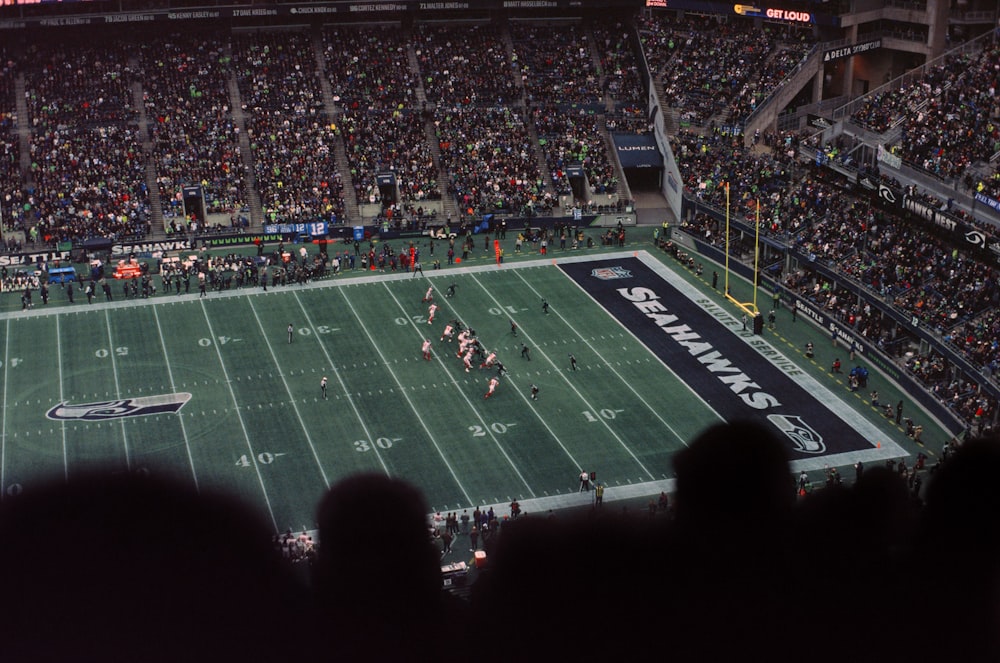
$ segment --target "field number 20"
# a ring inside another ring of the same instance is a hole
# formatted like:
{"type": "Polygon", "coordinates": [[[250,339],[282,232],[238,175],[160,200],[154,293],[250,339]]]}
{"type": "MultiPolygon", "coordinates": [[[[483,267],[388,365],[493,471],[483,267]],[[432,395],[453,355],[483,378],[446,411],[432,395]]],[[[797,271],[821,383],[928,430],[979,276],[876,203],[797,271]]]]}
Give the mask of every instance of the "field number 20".
{"type": "MultiPolygon", "coordinates": [[[[497,434],[503,434],[507,432],[509,428],[515,426],[517,423],[509,423],[505,424],[500,422],[495,422],[488,425],[488,429],[497,434]]],[[[473,425],[468,427],[468,429],[472,434],[473,437],[482,437],[487,435],[487,429],[479,425],[473,425]]]]}

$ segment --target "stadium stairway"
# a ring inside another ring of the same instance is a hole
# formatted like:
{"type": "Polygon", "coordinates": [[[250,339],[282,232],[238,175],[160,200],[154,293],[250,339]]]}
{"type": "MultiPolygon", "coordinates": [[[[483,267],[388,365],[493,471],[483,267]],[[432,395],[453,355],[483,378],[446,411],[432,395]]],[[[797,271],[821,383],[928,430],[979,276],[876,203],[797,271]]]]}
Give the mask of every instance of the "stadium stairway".
{"type": "Polygon", "coordinates": [[[610,159],[609,160],[614,166],[615,175],[618,179],[618,185],[617,192],[619,199],[628,200],[635,200],[620,160],[618,157],[614,142],[606,125],[601,128],[601,136],[610,159]]]}
{"type": "Polygon", "coordinates": [[[448,191],[449,175],[441,165],[441,157],[439,140],[436,131],[433,114],[429,114],[425,119],[424,125],[427,144],[433,158],[438,165],[438,180],[439,188],[442,194],[442,212],[444,220],[457,220],[461,218],[456,199],[448,191]]]}
{"type": "Polygon", "coordinates": [[[504,28],[501,33],[506,52],[507,62],[511,63],[511,74],[520,99],[520,104],[514,104],[522,107],[526,106],[525,92],[523,80],[519,64],[517,59],[512,37],[508,28],[508,24],[504,23],[504,28]]]}
{"type": "MultiPolygon", "coordinates": [[[[150,208],[150,226],[153,233],[158,236],[160,232],[165,233],[163,208],[155,163],[152,155],[153,145],[144,99],[143,84],[139,81],[134,81],[132,85],[132,103],[138,114],[138,139],[144,155],[146,183],[150,208]]],[[[134,71],[140,71],[140,66],[138,58],[129,58],[129,67],[134,71]]]]}
{"type": "MultiPolygon", "coordinates": [[[[313,26],[312,35],[312,42],[323,102],[323,106],[330,123],[339,128],[342,110],[336,102],[334,98],[333,90],[326,72],[321,26],[313,26]]],[[[339,136],[331,142],[334,148],[334,156],[337,168],[342,177],[343,187],[344,208],[347,218],[343,221],[353,224],[361,221],[362,217],[353,180],[343,141],[339,136]]]]}
{"type": "Polygon", "coordinates": [[[20,166],[25,186],[34,187],[33,175],[31,171],[30,138],[30,121],[28,115],[27,101],[25,96],[26,88],[24,73],[20,71],[15,80],[15,89],[18,137],[20,157],[20,166]]]}
{"type": "Polygon", "coordinates": [[[655,93],[658,105],[662,112],[666,131],[668,135],[672,136],[676,135],[679,125],[678,113],[677,109],[672,107],[664,101],[665,94],[661,76],[653,76],[653,81],[655,93]]]}
{"type": "MultiPolygon", "coordinates": [[[[238,140],[242,164],[245,175],[245,191],[247,198],[246,203],[250,212],[250,226],[252,230],[261,229],[264,219],[264,215],[262,205],[257,187],[256,174],[253,165],[253,157],[246,125],[246,117],[243,107],[241,94],[238,85],[235,72],[231,72],[227,80],[227,86],[230,102],[230,106],[234,124],[239,130],[238,140]]],[[[232,53],[230,47],[226,46],[226,56],[232,60],[232,53]]]]}
{"type": "Polygon", "coordinates": [[[413,43],[413,38],[406,39],[408,43],[407,50],[407,56],[409,68],[417,83],[415,90],[416,99],[420,107],[424,107],[427,101],[426,92],[424,88],[419,62],[416,55],[413,43]]]}

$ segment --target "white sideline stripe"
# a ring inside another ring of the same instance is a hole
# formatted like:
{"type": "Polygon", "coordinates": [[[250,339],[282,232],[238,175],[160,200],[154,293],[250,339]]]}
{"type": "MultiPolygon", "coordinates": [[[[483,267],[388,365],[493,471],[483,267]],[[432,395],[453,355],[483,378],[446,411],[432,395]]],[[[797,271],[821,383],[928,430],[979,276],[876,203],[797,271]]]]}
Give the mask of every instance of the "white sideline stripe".
{"type": "MultiPolygon", "coordinates": [[[[538,517],[552,511],[582,507],[594,504],[594,487],[588,491],[581,492],[571,491],[561,494],[516,500],[521,508],[522,516],[531,516],[538,517]]],[[[603,501],[605,505],[612,502],[634,499],[658,497],[661,492],[672,494],[676,489],[676,479],[671,478],[646,482],[613,486],[605,486],[603,501]]],[[[474,505],[484,512],[492,506],[497,517],[502,518],[509,513],[509,502],[501,503],[484,503],[474,505]]],[[[435,513],[429,513],[428,518],[432,523],[435,513]]],[[[450,508],[446,511],[456,512],[456,508],[450,508]]]]}
{"type": "Polygon", "coordinates": [[[295,398],[292,393],[286,377],[276,356],[272,345],[251,299],[249,304],[265,342],[268,348],[277,371],[282,381],[289,396],[291,405],[294,410],[320,472],[326,488],[330,488],[330,481],[323,466],[318,453],[308,429],[301,415],[295,398]]]}
{"type": "MultiPolygon", "coordinates": [[[[363,276],[352,275],[361,269],[346,272],[347,277],[328,277],[321,281],[274,287],[265,292],[261,288],[248,287],[217,292],[211,291],[203,298],[197,292],[174,295],[157,295],[147,298],[106,301],[96,301],[92,304],[77,304],[47,308],[35,308],[25,311],[9,311],[0,313],[0,320],[16,318],[37,317],[83,313],[94,310],[126,308],[211,301],[219,299],[251,296],[264,297],[290,292],[298,292],[331,288],[344,288],[359,285],[409,279],[414,278],[410,272],[382,273],[376,272],[363,276]]],[[[466,275],[489,271],[538,268],[543,258],[499,265],[492,263],[473,266],[450,267],[446,270],[434,270],[427,272],[425,279],[451,279],[455,275],[466,275]]],[[[634,251],[618,251],[553,259],[543,264],[584,262],[635,255],[634,251]]]]}
{"type": "Polygon", "coordinates": [[[4,356],[4,371],[2,428],[0,428],[0,465],[0,501],[6,496],[6,486],[5,482],[6,476],[6,441],[7,437],[6,430],[7,393],[9,358],[10,330],[10,319],[8,318],[6,322],[4,356]]]}
{"type": "MultiPolygon", "coordinates": [[[[176,386],[162,328],[158,314],[158,307],[154,307],[153,311],[160,340],[171,389],[174,393],[178,392],[176,386]]],[[[200,488],[191,447],[184,420],[183,412],[178,412],[177,417],[183,434],[185,446],[196,491],[200,492],[200,488]]]]}
{"type": "MultiPolygon", "coordinates": [[[[61,317],[56,316],[57,355],[59,388],[59,399],[60,403],[64,403],[63,364],[61,338],[61,329],[60,325],[61,317]]],[[[60,420],[64,469],[64,480],[68,481],[69,465],[66,432],[66,424],[65,420],[60,420]]]]}
{"type": "MultiPolygon", "coordinates": [[[[275,532],[279,531],[273,509],[253,447],[248,431],[240,410],[240,405],[233,389],[231,380],[220,350],[219,343],[213,343],[219,363],[224,375],[244,437],[259,483],[275,532]]],[[[201,308],[212,338],[216,338],[207,310],[202,302],[201,308]]]]}
{"type": "MultiPolygon", "coordinates": [[[[115,385],[115,395],[116,399],[121,399],[121,392],[116,360],[115,357],[115,347],[112,335],[109,310],[105,308],[105,321],[107,329],[109,345],[109,356],[111,359],[115,385]]],[[[126,469],[131,472],[131,458],[129,449],[128,438],[125,422],[125,418],[120,418],[119,421],[123,437],[123,444],[125,453],[126,469]]]]}

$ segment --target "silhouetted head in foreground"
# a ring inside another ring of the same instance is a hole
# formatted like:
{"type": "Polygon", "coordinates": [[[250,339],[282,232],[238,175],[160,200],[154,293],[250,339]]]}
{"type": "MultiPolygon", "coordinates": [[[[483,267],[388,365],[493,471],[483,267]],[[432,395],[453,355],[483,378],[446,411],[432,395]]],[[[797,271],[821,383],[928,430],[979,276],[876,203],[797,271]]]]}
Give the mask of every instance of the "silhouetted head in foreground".
{"type": "Polygon", "coordinates": [[[787,517],[794,502],[794,494],[790,486],[788,456],[784,446],[767,428],[753,422],[736,422],[715,425],[705,430],[686,448],[677,453],[674,459],[674,468],[677,476],[676,515],[681,524],[732,526],[744,528],[787,517]]]}
{"type": "Polygon", "coordinates": [[[992,437],[967,441],[933,474],[927,490],[917,549],[918,559],[927,561],[927,568],[921,572],[919,602],[913,601],[913,617],[936,626],[923,642],[927,660],[1000,661],[1000,482],[1000,440],[992,437]]]}
{"type": "Polygon", "coordinates": [[[196,493],[191,486],[147,478],[103,475],[73,478],[72,483],[40,487],[3,503],[0,515],[0,584],[8,600],[0,602],[0,657],[5,661],[102,661],[195,661],[250,660],[277,657],[292,639],[308,647],[310,633],[302,618],[308,614],[305,588],[297,584],[271,546],[272,528],[236,499],[196,493]]]}
{"type": "Polygon", "coordinates": [[[406,482],[381,475],[360,475],[345,479],[331,488],[321,501],[318,514],[321,548],[315,576],[318,598],[324,611],[324,624],[330,629],[323,637],[332,651],[382,660],[398,651],[412,655],[422,645],[434,642],[434,625],[441,615],[441,588],[440,557],[430,538],[427,517],[429,509],[421,492],[406,482]]]}

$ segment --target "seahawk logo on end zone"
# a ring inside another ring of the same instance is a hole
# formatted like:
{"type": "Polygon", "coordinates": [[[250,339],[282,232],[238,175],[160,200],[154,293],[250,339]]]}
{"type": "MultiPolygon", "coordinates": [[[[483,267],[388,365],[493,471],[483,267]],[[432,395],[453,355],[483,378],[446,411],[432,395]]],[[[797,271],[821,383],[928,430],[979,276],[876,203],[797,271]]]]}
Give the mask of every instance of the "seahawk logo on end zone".
{"type": "Polygon", "coordinates": [[[792,441],[796,451],[804,453],[817,454],[823,453],[826,449],[822,436],[804,422],[800,416],[789,415],[771,414],[767,418],[792,441]]]}
{"type": "Polygon", "coordinates": [[[130,417],[177,413],[190,399],[192,394],[185,392],[175,393],[72,405],[67,402],[60,403],[49,410],[46,414],[47,418],[55,420],[75,420],[98,421],[130,417]]]}
{"type": "Polygon", "coordinates": [[[591,276],[604,280],[632,278],[632,274],[630,270],[625,269],[619,266],[612,267],[597,268],[591,271],[591,276]]]}

